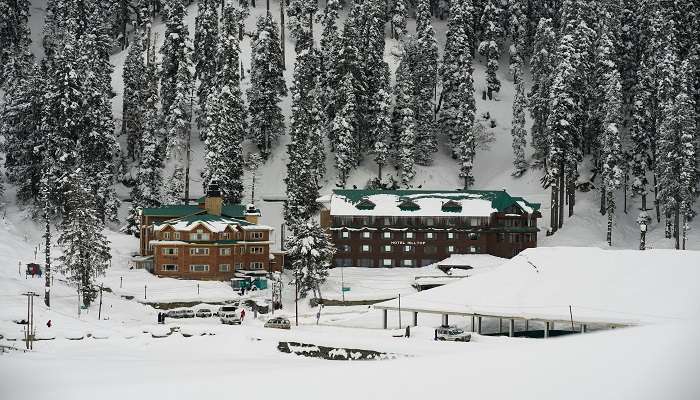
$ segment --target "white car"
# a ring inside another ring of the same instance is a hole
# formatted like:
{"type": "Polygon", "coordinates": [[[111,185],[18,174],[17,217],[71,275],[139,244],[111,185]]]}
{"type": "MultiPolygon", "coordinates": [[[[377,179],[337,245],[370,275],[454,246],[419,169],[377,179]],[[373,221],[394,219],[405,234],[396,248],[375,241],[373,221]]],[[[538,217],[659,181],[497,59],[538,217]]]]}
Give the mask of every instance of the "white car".
{"type": "Polygon", "coordinates": [[[216,313],[217,316],[221,316],[223,313],[236,311],[240,307],[240,303],[239,301],[235,301],[235,302],[221,306],[216,313]]]}
{"type": "Polygon", "coordinates": [[[213,316],[212,315],[212,311],[210,309],[206,308],[201,308],[196,311],[196,317],[204,318],[213,316]]]}
{"type": "Polygon", "coordinates": [[[471,338],[471,334],[467,333],[462,329],[454,326],[441,326],[435,330],[435,340],[446,341],[456,341],[469,342],[471,338]]]}
{"type": "Polygon", "coordinates": [[[282,317],[275,317],[268,320],[267,321],[264,325],[264,327],[269,328],[286,329],[290,329],[291,325],[290,321],[286,318],[282,317]]]}
{"type": "Polygon", "coordinates": [[[221,323],[223,324],[236,325],[240,325],[241,323],[240,315],[235,311],[229,311],[227,312],[220,312],[219,314],[221,323]]]}

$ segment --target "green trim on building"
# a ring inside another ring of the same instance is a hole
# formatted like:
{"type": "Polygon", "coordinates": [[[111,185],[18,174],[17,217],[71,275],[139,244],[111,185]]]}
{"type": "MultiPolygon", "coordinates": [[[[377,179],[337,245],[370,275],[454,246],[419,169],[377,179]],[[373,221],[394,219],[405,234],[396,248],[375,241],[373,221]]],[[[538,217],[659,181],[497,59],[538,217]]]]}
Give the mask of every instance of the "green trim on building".
{"type": "MultiPolygon", "coordinates": [[[[144,208],[142,211],[143,215],[147,216],[164,217],[171,217],[175,218],[198,214],[205,214],[206,210],[197,205],[166,205],[156,208],[144,208]]],[[[239,219],[244,219],[246,214],[246,206],[239,204],[226,204],[222,206],[222,216],[239,219]]],[[[255,211],[259,213],[259,209],[255,211]]]]}
{"type": "MultiPolygon", "coordinates": [[[[361,189],[357,190],[347,189],[336,189],[332,193],[347,198],[352,204],[358,204],[369,196],[383,194],[397,196],[403,201],[424,197],[437,198],[443,198],[446,200],[456,200],[479,199],[490,200],[493,208],[501,212],[513,205],[520,206],[516,203],[520,200],[535,211],[539,211],[540,207],[540,203],[532,203],[520,197],[515,197],[511,196],[504,190],[373,190],[361,189]]],[[[411,210],[414,208],[398,206],[403,210],[411,210]]],[[[456,212],[460,211],[455,209],[456,212]]]]}

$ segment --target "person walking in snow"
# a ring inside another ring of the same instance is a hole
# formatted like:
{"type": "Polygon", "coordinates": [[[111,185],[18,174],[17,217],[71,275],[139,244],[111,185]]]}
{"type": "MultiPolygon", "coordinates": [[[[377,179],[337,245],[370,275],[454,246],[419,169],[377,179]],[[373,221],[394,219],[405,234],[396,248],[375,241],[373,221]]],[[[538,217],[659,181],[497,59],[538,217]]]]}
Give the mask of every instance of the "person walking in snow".
{"type": "Polygon", "coordinates": [[[47,324],[46,324],[48,328],[51,328],[52,324],[51,320],[48,320],[47,324]]]}
{"type": "Polygon", "coordinates": [[[241,322],[243,322],[245,315],[245,309],[242,309],[241,312],[241,322]]]}

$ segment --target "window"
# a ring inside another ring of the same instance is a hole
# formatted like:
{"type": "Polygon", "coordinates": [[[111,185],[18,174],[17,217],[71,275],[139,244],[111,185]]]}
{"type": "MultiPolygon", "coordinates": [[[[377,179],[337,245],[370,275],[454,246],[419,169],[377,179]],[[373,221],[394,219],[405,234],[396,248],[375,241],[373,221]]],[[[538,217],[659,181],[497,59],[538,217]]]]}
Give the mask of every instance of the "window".
{"type": "Polygon", "coordinates": [[[174,264],[164,264],[161,266],[161,270],[164,271],[170,271],[168,272],[178,271],[178,266],[174,264]]]}
{"type": "Polygon", "coordinates": [[[241,270],[243,268],[243,264],[241,263],[236,263],[235,266],[235,270],[241,270]]]}
{"type": "Polygon", "coordinates": [[[415,263],[414,264],[414,260],[410,259],[404,259],[402,262],[402,266],[407,267],[413,267],[415,263]]]}
{"type": "Polygon", "coordinates": [[[359,267],[363,267],[367,268],[370,267],[374,267],[374,260],[370,258],[362,258],[358,260],[359,262],[359,267]]]}
{"type": "Polygon", "coordinates": [[[193,272],[208,272],[209,270],[209,265],[203,264],[192,264],[194,265],[190,265],[190,271],[193,272]]]}
{"type": "Polygon", "coordinates": [[[209,233],[204,233],[203,229],[198,229],[195,233],[191,233],[190,236],[190,240],[197,241],[208,241],[209,239],[209,233]]]}
{"type": "Polygon", "coordinates": [[[403,247],[403,251],[406,252],[412,252],[413,250],[413,246],[409,245],[404,245],[403,247]]]}
{"type": "Polygon", "coordinates": [[[264,239],[263,238],[263,232],[251,232],[251,239],[256,240],[264,239]]]}
{"type": "Polygon", "coordinates": [[[351,246],[347,244],[344,244],[339,246],[340,252],[351,252],[351,246]]]}
{"type": "Polygon", "coordinates": [[[391,259],[382,259],[382,266],[387,267],[389,267],[393,266],[393,260],[391,259]]]}
{"type": "Polygon", "coordinates": [[[479,218],[471,218],[470,221],[470,225],[476,227],[481,225],[481,219],[479,218]]]}
{"type": "Polygon", "coordinates": [[[190,255],[201,256],[205,256],[209,255],[209,248],[190,248],[190,255]]]}
{"type": "Polygon", "coordinates": [[[435,233],[431,232],[427,232],[426,234],[425,232],[425,238],[428,239],[434,239],[435,237],[435,233]]]}
{"type": "Polygon", "coordinates": [[[433,254],[437,253],[437,247],[433,245],[429,245],[424,247],[424,253],[427,254],[433,254]]]}
{"type": "Polygon", "coordinates": [[[264,248],[262,247],[250,247],[249,249],[249,253],[252,254],[263,254],[264,252],[264,248]]]}
{"type": "Polygon", "coordinates": [[[455,239],[455,233],[452,232],[448,232],[447,234],[447,238],[450,239],[455,239]]]}
{"type": "Polygon", "coordinates": [[[450,253],[454,253],[455,251],[455,246],[454,246],[451,245],[447,247],[447,252],[450,253]]]}
{"type": "Polygon", "coordinates": [[[341,234],[341,238],[345,239],[349,239],[350,238],[350,234],[349,231],[342,231],[341,234]]]}
{"type": "Polygon", "coordinates": [[[174,239],[176,240],[180,240],[180,232],[174,232],[174,239]]]}
{"type": "Polygon", "coordinates": [[[246,248],[242,246],[240,247],[239,248],[239,254],[245,254],[245,252],[246,248]]]}
{"type": "Polygon", "coordinates": [[[163,235],[163,239],[165,240],[169,240],[170,238],[170,232],[164,232],[163,235]]]}
{"type": "Polygon", "coordinates": [[[362,234],[362,238],[365,239],[370,239],[371,237],[371,232],[367,231],[363,231],[362,234]]]}
{"type": "Polygon", "coordinates": [[[509,227],[513,226],[512,225],[512,220],[510,219],[506,219],[502,222],[504,222],[504,226],[509,227]]]}
{"type": "Polygon", "coordinates": [[[470,246],[469,248],[469,252],[472,253],[478,253],[478,249],[480,249],[476,246],[470,246]]]}
{"type": "Polygon", "coordinates": [[[219,267],[219,272],[229,272],[230,270],[230,264],[220,264],[219,267]]]}
{"type": "Polygon", "coordinates": [[[162,254],[165,255],[177,255],[178,253],[178,249],[176,248],[163,248],[162,250],[162,254]]]}
{"type": "Polygon", "coordinates": [[[382,248],[382,252],[391,252],[392,250],[392,246],[390,245],[383,245],[382,248]]]}
{"type": "Polygon", "coordinates": [[[405,232],[405,239],[414,239],[415,237],[415,233],[413,232],[405,232]]]}
{"type": "Polygon", "coordinates": [[[227,256],[231,255],[231,248],[220,248],[219,254],[222,256],[227,256]]]}
{"type": "Polygon", "coordinates": [[[250,269],[253,270],[258,270],[263,269],[263,263],[261,262],[251,262],[250,265],[250,269]]]}
{"type": "Polygon", "coordinates": [[[371,246],[368,244],[363,244],[361,247],[361,251],[364,252],[370,252],[371,250],[371,246]]]}
{"type": "Polygon", "coordinates": [[[436,223],[435,222],[433,218],[427,218],[426,221],[426,225],[428,226],[432,226],[436,223]]]}
{"type": "Polygon", "coordinates": [[[384,231],[386,232],[382,232],[382,238],[385,239],[391,239],[392,235],[390,231],[384,231]]]}
{"type": "Polygon", "coordinates": [[[477,233],[469,233],[468,236],[470,240],[478,240],[479,238],[479,234],[477,233]]]}
{"type": "Polygon", "coordinates": [[[223,233],[222,234],[222,239],[224,240],[228,240],[230,238],[230,234],[227,232],[223,233]]]}
{"type": "Polygon", "coordinates": [[[497,236],[497,241],[500,242],[505,241],[505,233],[499,233],[497,236]]]}

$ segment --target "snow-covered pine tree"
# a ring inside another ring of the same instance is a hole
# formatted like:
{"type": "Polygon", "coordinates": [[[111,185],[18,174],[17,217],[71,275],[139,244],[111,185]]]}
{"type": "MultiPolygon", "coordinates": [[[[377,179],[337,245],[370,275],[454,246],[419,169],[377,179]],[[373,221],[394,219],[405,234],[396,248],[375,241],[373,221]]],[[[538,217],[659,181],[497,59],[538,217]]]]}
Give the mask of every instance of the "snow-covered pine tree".
{"type": "Polygon", "coordinates": [[[502,15],[503,11],[499,0],[487,0],[480,21],[483,28],[483,39],[479,45],[478,50],[479,54],[487,59],[487,78],[486,80],[489,100],[491,99],[494,92],[498,93],[500,91],[501,83],[497,76],[497,73],[499,65],[501,41],[503,36],[502,15]]]}
{"type": "Polygon", "coordinates": [[[401,181],[402,186],[406,188],[411,188],[411,183],[416,173],[415,169],[416,149],[415,121],[413,115],[412,108],[408,107],[403,110],[402,124],[403,128],[400,136],[399,143],[398,162],[401,181]]]}
{"type": "Polygon", "coordinates": [[[378,168],[378,172],[377,181],[381,183],[383,178],[382,174],[384,166],[389,162],[389,147],[388,143],[391,133],[391,104],[392,100],[391,95],[389,92],[389,86],[388,77],[383,89],[378,92],[378,96],[380,97],[380,108],[377,131],[378,135],[375,140],[374,149],[372,150],[374,155],[374,160],[378,168]]]}
{"type": "Polygon", "coordinates": [[[529,46],[527,32],[527,26],[528,24],[526,12],[528,7],[528,0],[509,0],[506,11],[509,16],[509,24],[511,41],[511,45],[509,50],[510,56],[510,63],[509,70],[514,74],[515,65],[519,64],[522,70],[524,58],[527,58],[529,46]]]}
{"type": "Polygon", "coordinates": [[[464,136],[471,134],[476,108],[474,97],[474,91],[472,57],[471,17],[473,10],[470,0],[452,2],[448,21],[444,57],[439,69],[442,85],[442,90],[440,95],[438,121],[442,131],[446,133],[450,139],[453,157],[457,158],[460,151],[460,144],[464,136]]]}
{"type": "Polygon", "coordinates": [[[534,39],[534,45],[533,53],[530,63],[533,83],[528,98],[529,107],[533,122],[531,130],[532,144],[535,151],[533,157],[541,163],[545,163],[548,156],[547,122],[550,111],[550,94],[555,62],[556,38],[551,19],[544,18],[539,21],[534,39]]]}
{"type": "Polygon", "coordinates": [[[104,224],[98,214],[96,202],[90,184],[91,177],[85,174],[80,168],[70,174],[67,180],[65,197],[66,201],[65,214],[60,227],[61,231],[58,241],[63,253],[59,258],[61,269],[68,277],[69,281],[77,285],[82,295],[83,304],[88,307],[96,297],[96,278],[104,275],[111,257],[108,241],[102,232],[104,228],[104,224]]]}
{"type": "Polygon", "coordinates": [[[615,203],[615,194],[620,188],[623,182],[623,174],[624,162],[621,143],[619,127],[622,121],[621,106],[621,85],[618,70],[614,69],[609,72],[607,79],[605,102],[604,106],[605,110],[604,128],[601,146],[602,174],[602,185],[607,195],[605,207],[608,215],[607,232],[606,239],[609,246],[612,246],[612,234],[616,204],[615,203]]]}
{"type": "Polygon", "coordinates": [[[318,9],[318,2],[315,0],[289,0],[287,9],[288,19],[287,25],[289,29],[290,36],[293,40],[297,41],[304,36],[312,35],[313,27],[313,18],[318,9]]]}
{"type": "Polygon", "coordinates": [[[31,43],[30,30],[28,25],[30,0],[0,0],[0,87],[2,87],[7,78],[8,74],[11,74],[11,66],[16,63],[22,64],[24,62],[17,58],[26,58],[30,56],[29,47],[31,43]]]}
{"type": "MultiPolygon", "coordinates": [[[[191,54],[191,47],[189,39],[189,32],[184,20],[186,13],[185,0],[165,0],[164,16],[166,28],[163,43],[160,51],[162,55],[161,68],[161,92],[162,110],[168,113],[184,82],[178,76],[182,77],[189,74],[189,69],[191,65],[190,52],[191,54]],[[188,70],[188,74],[184,74],[185,67],[188,70]]],[[[187,76],[187,85],[190,85],[191,77],[187,76]]]]}
{"type": "MultiPolygon", "coordinates": [[[[325,7],[322,21],[323,27],[320,42],[320,47],[322,62],[322,69],[319,79],[320,100],[323,112],[324,124],[328,127],[330,127],[337,111],[336,104],[340,95],[338,91],[343,76],[341,74],[343,68],[340,58],[340,54],[343,47],[336,22],[340,5],[339,0],[329,0],[325,7]]],[[[335,150],[335,140],[331,129],[326,129],[331,146],[331,150],[335,150]]]]}
{"type": "Polygon", "coordinates": [[[144,60],[143,36],[139,31],[129,47],[123,71],[123,83],[124,81],[122,112],[122,129],[121,134],[127,137],[127,155],[133,160],[138,160],[141,154],[140,143],[144,128],[144,113],[146,89],[145,72],[146,67],[144,60]]]}
{"type": "Polygon", "coordinates": [[[407,0],[394,0],[392,9],[391,14],[392,35],[394,39],[398,40],[407,34],[408,4],[407,0]]]}
{"type": "Polygon", "coordinates": [[[433,99],[436,88],[438,60],[438,47],[431,21],[431,16],[429,8],[429,0],[420,0],[417,6],[416,25],[416,34],[413,39],[414,43],[411,49],[416,51],[408,55],[414,81],[414,107],[416,163],[422,165],[430,165],[432,161],[432,154],[437,151],[437,142],[433,99]]]}
{"type": "MultiPolygon", "coordinates": [[[[2,147],[5,156],[4,160],[5,172],[9,182],[16,185],[17,190],[16,197],[19,204],[27,204],[38,201],[40,197],[40,182],[43,175],[45,145],[45,138],[42,129],[42,113],[45,85],[44,77],[38,66],[31,63],[21,68],[15,68],[10,83],[5,85],[4,103],[0,111],[0,135],[4,140],[2,147]]],[[[37,211],[43,210],[43,205],[36,203],[37,211]]]]}
{"type": "Polygon", "coordinates": [[[291,261],[292,268],[299,286],[299,296],[304,299],[309,292],[313,292],[314,298],[322,299],[321,286],[325,282],[336,250],[328,235],[315,221],[302,221],[290,227],[291,234],[286,242],[287,254],[291,261]]]}
{"type": "Polygon", "coordinates": [[[512,112],[513,112],[511,133],[512,135],[512,146],[514,154],[513,166],[514,166],[513,176],[520,176],[527,170],[527,162],[525,158],[526,136],[527,132],[525,128],[525,83],[522,74],[522,67],[519,61],[513,64],[515,90],[515,94],[513,102],[512,112]]]}
{"type": "Polygon", "coordinates": [[[337,186],[344,188],[349,172],[356,167],[358,158],[357,151],[357,147],[354,141],[354,128],[353,124],[356,119],[355,115],[355,99],[353,87],[352,77],[349,73],[344,76],[340,89],[344,95],[345,103],[342,109],[336,114],[331,127],[333,137],[336,138],[335,163],[338,175],[337,186]]]}
{"type": "Polygon", "coordinates": [[[675,248],[680,249],[680,225],[682,222],[684,242],[686,235],[686,219],[692,212],[691,208],[695,198],[695,193],[698,180],[697,162],[694,145],[696,132],[694,116],[694,104],[692,99],[689,95],[691,67],[689,61],[683,60],[678,76],[678,92],[674,98],[665,103],[664,112],[664,117],[661,123],[657,149],[659,200],[661,202],[668,219],[673,218],[673,235],[675,239],[675,248]]]}
{"type": "MultiPolygon", "coordinates": [[[[195,34],[194,43],[193,62],[195,69],[194,79],[199,81],[199,86],[197,92],[199,108],[197,116],[197,124],[200,129],[200,137],[206,138],[206,129],[201,129],[206,122],[207,117],[205,110],[208,95],[215,89],[215,76],[217,72],[217,46],[219,42],[219,23],[218,8],[219,0],[199,0],[198,5],[198,13],[195,19],[195,34]]],[[[238,35],[237,28],[235,34],[238,35]]]]}
{"type": "Polygon", "coordinates": [[[292,87],[292,111],[290,133],[291,141],[287,148],[288,155],[287,174],[285,181],[287,189],[287,199],[284,212],[285,220],[288,226],[295,226],[310,219],[317,210],[316,200],[319,196],[320,180],[324,174],[323,164],[324,162],[322,125],[318,95],[318,78],[320,70],[320,53],[313,46],[313,42],[310,36],[299,37],[296,48],[298,52],[294,70],[294,83],[292,87]]]}
{"type": "Polygon", "coordinates": [[[226,203],[240,203],[243,198],[243,171],[244,165],[242,145],[247,131],[247,116],[240,86],[239,63],[240,44],[237,32],[240,20],[238,12],[232,5],[227,5],[223,13],[222,32],[218,46],[217,57],[218,70],[215,77],[215,89],[209,95],[206,107],[208,123],[205,145],[205,168],[203,172],[203,183],[205,191],[211,181],[216,179],[222,192],[222,197],[226,203]]]}
{"type": "Polygon", "coordinates": [[[576,136],[577,128],[573,125],[572,118],[577,114],[574,91],[576,75],[573,59],[576,55],[574,44],[574,38],[570,35],[564,35],[560,41],[557,52],[561,57],[551,88],[551,106],[547,122],[548,141],[547,172],[544,182],[551,187],[552,194],[551,201],[551,232],[556,232],[563,224],[564,187],[565,187],[567,152],[573,148],[573,141],[576,136]]]}
{"type": "Polygon", "coordinates": [[[272,144],[284,133],[284,119],[279,104],[281,97],[287,95],[287,90],[283,77],[283,64],[278,30],[269,11],[265,16],[261,16],[257,22],[257,33],[252,48],[253,55],[251,68],[250,87],[247,92],[247,96],[249,103],[249,112],[251,117],[249,134],[260,150],[263,158],[267,159],[271,153],[272,144]]]}

